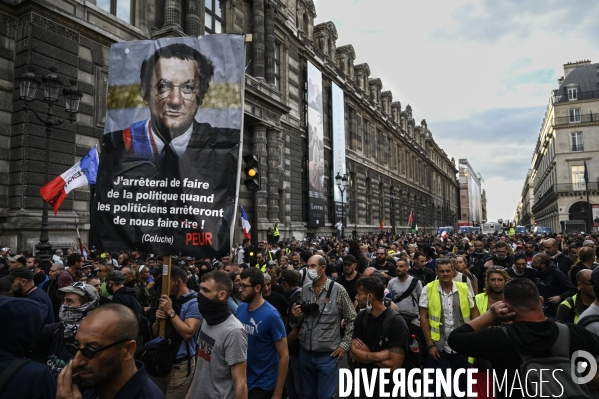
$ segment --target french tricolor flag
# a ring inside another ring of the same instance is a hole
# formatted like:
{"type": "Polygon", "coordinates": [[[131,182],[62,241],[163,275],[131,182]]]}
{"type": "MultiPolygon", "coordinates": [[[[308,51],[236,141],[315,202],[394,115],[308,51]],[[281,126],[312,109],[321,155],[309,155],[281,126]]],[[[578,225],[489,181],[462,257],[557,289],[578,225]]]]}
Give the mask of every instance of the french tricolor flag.
{"type": "Polygon", "coordinates": [[[446,239],[449,235],[447,231],[442,231],[441,236],[441,238],[446,239]]]}
{"type": "Polygon", "coordinates": [[[242,225],[242,229],[244,236],[244,238],[249,239],[251,239],[250,230],[251,230],[251,226],[248,219],[247,215],[242,205],[241,208],[241,212],[242,220],[241,218],[242,225]]]}
{"type": "Polygon", "coordinates": [[[54,210],[55,216],[62,203],[70,191],[82,186],[95,184],[96,180],[99,162],[99,158],[96,146],[94,146],[80,161],[68,170],[44,186],[40,190],[41,196],[51,205],[54,210]]]}

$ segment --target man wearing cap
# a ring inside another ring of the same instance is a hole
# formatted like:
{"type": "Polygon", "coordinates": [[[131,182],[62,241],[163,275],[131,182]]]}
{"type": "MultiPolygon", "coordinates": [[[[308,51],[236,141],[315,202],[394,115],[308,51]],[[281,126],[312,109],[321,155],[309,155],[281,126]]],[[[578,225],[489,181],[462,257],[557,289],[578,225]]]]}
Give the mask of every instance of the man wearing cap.
{"type": "Polygon", "coordinates": [[[348,294],[351,299],[355,298],[357,293],[356,285],[357,281],[362,275],[356,271],[357,263],[356,258],[352,255],[347,255],[343,257],[343,273],[337,281],[340,285],[344,287],[348,294]]]}
{"type": "Polygon", "coordinates": [[[24,268],[26,263],[26,258],[16,255],[14,256],[10,256],[7,258],[8,264],[8,268],[9,272],[19,268],[24,268]]]}
{"type": "Polygon", "coordinates": [[[82,267],[81,272],[81,277],[80,281],[86,282],[88,278],[92,275],[93,267],[92,263],[87,261],[85,261],[82,267]]]}
{"type": "Polygon", "coordinates": [[[133,289],[124,286],[125,282],[125,276],[121,271],[113,270],[105,278],[107,292],[112,295],[112,303],[122,304],[132,310],[138,318],[143,314],[143,308],[140,302],[137,298],[135,291],[133,289]]]}
{"type": "Polygon", "coordinates": [[[34,352],[39,354],[43,357],[35,359],[48,365],[53,372],[57,375],[66,365],[72,357],[67,350],[66,344],[74,338],[80,323],[87,315],[90,312],[99,306],[99,295],[97,291],[93,286],[78,282],[71,286],[63,287],[56,293],[62,302],[60,309],[58,322],[46,325],[42,331],[34,352]]]}
{"type": "Polygon", "coordinates": [[[47,307],[47,311],[45,319],[45,324],[53,323],[55,320],[52,302],[47,294],[35,286],[33,280],[33,272],[26,268],[18,268],[11,271],[11,272],[6,278],[12,282],[12,287],[13,295],[30,299],[43,303],[47,307]]]}

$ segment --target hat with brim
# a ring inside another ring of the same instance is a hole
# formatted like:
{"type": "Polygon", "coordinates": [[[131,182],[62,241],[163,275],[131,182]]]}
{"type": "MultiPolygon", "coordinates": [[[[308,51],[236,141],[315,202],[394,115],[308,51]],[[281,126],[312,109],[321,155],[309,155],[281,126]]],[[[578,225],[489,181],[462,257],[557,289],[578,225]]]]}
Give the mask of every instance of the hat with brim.
{"type": "Polygon", "coordinates": [[[66,286],[60,289],[56,292],[56,296],[62,301],[66,293],[73,293],[83,297],[91,298],[93,300],[98,300],[99,296],[96,288],[88,284],[85,284],[85,290],[82,288],[74,286],[66,286]]]}

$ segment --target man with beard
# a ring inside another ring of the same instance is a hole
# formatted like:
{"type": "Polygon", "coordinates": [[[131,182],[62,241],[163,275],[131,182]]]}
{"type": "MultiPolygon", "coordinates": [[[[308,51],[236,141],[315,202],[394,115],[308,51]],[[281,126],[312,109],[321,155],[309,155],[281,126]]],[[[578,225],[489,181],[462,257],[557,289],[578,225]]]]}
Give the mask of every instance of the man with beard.
{"type": "Polygon", "coordinates": [[[505,241],[498,241],[495,246],[495,253],[486,263],[485,261],[484,267],[486,268],[493,265],[500,266],[505,268],[509,267],[513,265],[513,256],[509,254],[508,245],[505,241]]]}
{"type": "Polygon", "coordinates": [[[409,269],[408,274],[420,280],[423,286],[431,282],[435,279],[435,275],[433,271],[425,267],[426,263],[426,255],[421,252],[416,252],[414,255],[414,263],[413,267],[409,269]]]}
{"type": "Polygon", "coordinates": [[[248,399],[264,399],[269,398],[281,399],[289,361],[289,357],[285,327],[280,314],[272,305],[263,299],[263,290],[265,283],[264,274],[253,267],[242,271],[239,291],[242,302],[239,306],[235,317],[243,324],[248,336],[248,350],[247,373],[248,399]]]}
{"type": "Polygon", "coordinates": [[[376,259],[370,263],[369,267],[373,267],[378,270],[382,271],[388,281],[395,277],[396,277],[396,267],[391,259],[388,258],[387,250],[382,247],[378,247],[376,251],[376,259]]]}
{"type": "Polygon", "coordinates": [[[595,296],[591,282],[592,271],[589,269],[581,269],[576,274],[576,278],[578,291],[574,296],[566,298],[558,307],[556,321],[562,323],[577,323],[581,314],[588,309],[591,304],[595,301],[595,296]]]}
{"type": "MultiPolygon", "coordinates": [[[[125,277],[125,282],[124,286],[133,289],[135,293],[137,298],[142,305],[145,311],[150,308],[151,300],[150,294],[144,284],[136,280],[136,273],[134,269],[130,266],[126,266],[121,269],[121,271],[125,277]]],[[[139,271],[140,275],[146,267],[141,265],[139,271]]]]}
{"type": "Polygon", "coordinates": [[[525,243],[524,248],[524,253],[526,258],[527,264],[527,266],[532,267],[532,259],[536,254],[535,249],[536,251],[536,245],[534,241],[529,241],[525,243]]]}
{"type": "Polygon", "coordinates": [[[198,308],[203,318],[199,332],[196,369],[187,396],[193,398],[199,397],[211,399],[248,399],[248,392],[246,375],[247,347],[247,335],[243,325],[231,313],[227,304],[227,299],[231,292],[233,285],[231,278],[225,271],[217,270],[203,275],[198,296],[198,308]]]}
{"type": "Polygon", "coordinates": [[[45,283],[43,287],[43,291],[47,293],[52,303],[53,307],[53,311],[55,318],[55,320],[58,319],[58,315],[59,309],[61,305],[61,300],[57,297],[57,292],[59,288],[57,279],[61,272],[65,270],[64,265],[56,263],[52,265],[49,271],[49,276],[50,280],[45,283]]]}
{"type": "Polygon", "coordinates": [[[356,258],[352,255],[346,255],[343,259],[343,273],[337,281],[340,285],[344,287],[348,294],[351,299],[355,298],[357,293],[356,284],[358,280],[362,275],[356,271],[357,266],[357,262],[356,258]]]}
{"type": "Polygon", "coordinates": [[[34,285],[33,278],[33,272],[26,268],[19,268],[12,271],[6,278],[12,282],[12,291],[14,296],[18,297],[22,297],[40,302],[46,306],[47,312],[45,319],[45,324],[55,323],[55,320],[52,302],[47,294],[43,290],[39,289],[34,285]]]}
{"type": "Polygon", "coordinates": [[[38,288],[42,289],[44,284],[50,279],[46,274],[41,268],[41,262],[39,257],[29,256],[26,261],[26,267],[32,271],[34,275],[34,283],[38,288]]]}
{"type": "Polygon", "coordinates": [[[418,304],[419,298],[422,291],[422,281],[408,274],[409,268],[407,261],[400,259],[396,262],[397,266],[397,277],[391,280],[387,287],[392,295],[393,301],[397,304],[400,313],[407,321],[411,322],[415,321],[419,326],[418,319],[419,309],[418,304]]]}
{"type": "Polygon", "coordinates": [[[89,314],[81,323],[76,333],[74,342],[66,346],[74,358],[63,369],[58,378],[57,399],[66,399],[81,398],[85,399],[100,398],[157,399],[164,397],[156,385],[148,378],[143,363],[135,360],[134,356],[137,346],[135,339],[138,334],[138,325],[136,315],[127,307],[117,304],[110,304],[101,307],[89,314]]]}
{"type": "Polygon", "coordinates": [[[527,258],[525,253],[519,253],[514,255],[514,265],[506,270],[510,278],[525,278],[529,279],[533,282],[536,275],[536,269],[527,267],[527,258]]]}

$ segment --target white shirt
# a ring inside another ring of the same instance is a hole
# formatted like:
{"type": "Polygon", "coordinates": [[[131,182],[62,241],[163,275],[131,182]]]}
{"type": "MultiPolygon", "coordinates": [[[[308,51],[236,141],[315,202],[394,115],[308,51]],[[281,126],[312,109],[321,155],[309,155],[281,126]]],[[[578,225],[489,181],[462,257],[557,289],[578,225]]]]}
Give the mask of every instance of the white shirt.
{"type": "MultiPolygon", "coordinates": [[[[446,337],[444,350],[449,353],[455,353],[449,346],[447,342],[447,338],[455,328],[453,314],[453,294],[458,291],[455,282],[452,281],[452,288],[450,293],[445,293],[440,284],[438,286],[438,290],[440,293],[442,306],[444,326],[443,330],[445,338],[446,337]]],[[[420,296],[419,306],[421,307],[428,308],[428,287],[425,285],[420,296]]],[[[468,301],[470,309],[474,308],[475,302],[469,290],[468,301]]],[[[459,305],[455,308],[460,312],[459,305]]]]}
{"type": "MultiPolygon", "coordinates": [[[[191,137],[193,129],[193,122],[192,124],[185,133],[171,140],[170,144],[171,148],[176,155],[180,158],[184,155],[189,141],[191,137]]],[[[151,132],[153,140],[155,144],[156,148],[158,154],[161,154],[165,144],[162,140],[154,131],[149,129],[150,124],[151,120],[146,123],[146,132],[151,132]]]]}

